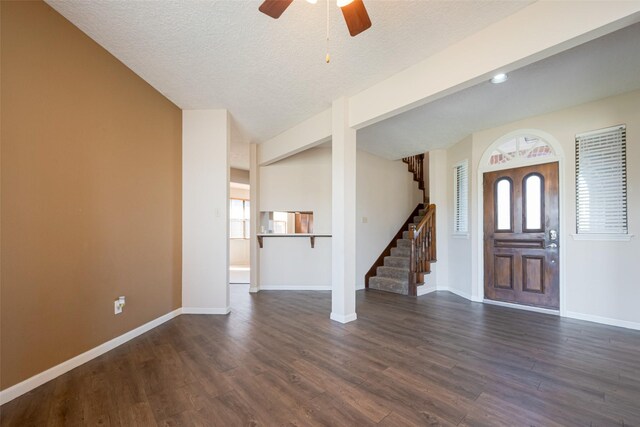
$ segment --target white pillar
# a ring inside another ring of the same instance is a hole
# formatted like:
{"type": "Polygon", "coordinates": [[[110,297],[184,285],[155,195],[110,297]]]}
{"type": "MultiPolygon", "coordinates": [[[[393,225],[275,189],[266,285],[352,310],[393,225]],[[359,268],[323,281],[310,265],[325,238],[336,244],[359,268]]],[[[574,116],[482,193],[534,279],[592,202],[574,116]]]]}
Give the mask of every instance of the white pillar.
{"type": "Polygon", "coordinates": [[[341,323],[345,323],[356,320],[355,288],[356,282],[356,130],[348,127],[348,99],[343,97],[333,102],[332,107],[332,310],[330,318],[341,323]]]}
{"type": "Polygon", "coordinates": [[[449,282],[448,278],[449,274],[449,267],[448,260],[450,256],[455,257],[455,254],[448,254],[449,228],[448,222],[449,214],[448,194],[451,192],[452,184],[453,169],[448,169],[447,151],[443,149],[438,150],[433,150],[429,152],[429,174],[430,196],[430,203],[435,204],[437,208],[436,215],[436,246],[438,262],[432,265],[432,270],[430,279],[431,283],[435,283],[437,289],[447,289],[449,282]]]}
{"type": "Polygon", "coordinates": [[[250,243],[250,287],[249,292],[254,293],[260,291],[260,273],[259,269],[260,265],[260,249],[257,240],[256,235],[260,230],[260,220],[259,216],[260,212],[259,190],[259,175],[260,169],[258,155],[258,148],[257,144],[250,144],[250,213],[251,218],[250,225],[251,228],[250,233],[251,238],[250,243]]]}
{"type": "Polygon", "coordinates": [[[226,314],[230,312],[228,263],[229,253],[228,222],[229,200],[229,165],[228,158],[230,139],[228,110],[184,110],[183,117],[182,160],[183,164],[182,195],[182,246],[182,304],[184,313],[203,314],[226,314]]]}

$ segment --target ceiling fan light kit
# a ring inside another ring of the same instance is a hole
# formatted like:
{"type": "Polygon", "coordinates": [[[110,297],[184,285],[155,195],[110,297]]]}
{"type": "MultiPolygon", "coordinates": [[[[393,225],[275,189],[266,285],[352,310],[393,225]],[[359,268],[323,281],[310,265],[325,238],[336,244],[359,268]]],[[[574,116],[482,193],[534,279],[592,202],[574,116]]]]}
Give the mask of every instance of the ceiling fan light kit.
{"type": "MultiPolygon", "coordinates": [[[[371,22],[366,9],[362,0],[337,0],[337,5],[341,10],[351,36],[353,37],[371,27],[371,22]]],[[[279,18],[292,2],[294,0],[266,0],[259,6],[259,11],[275,19],[279,18]]],[[[313,4],[317,3],[317,0],[308,0],[306,1],[313,4]]]]}

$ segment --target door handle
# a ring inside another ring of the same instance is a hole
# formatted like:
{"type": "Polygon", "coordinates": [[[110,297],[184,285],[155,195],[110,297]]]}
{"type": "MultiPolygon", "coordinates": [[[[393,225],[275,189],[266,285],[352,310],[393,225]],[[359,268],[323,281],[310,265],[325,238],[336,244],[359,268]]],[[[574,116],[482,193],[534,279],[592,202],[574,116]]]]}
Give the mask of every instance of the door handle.
{"type": "Polygon", "coordinates": [[[553,249],[558,248],[558,245],[555,243],[551,243],[547,245],[546,248],[550,248],[553,249]]]}

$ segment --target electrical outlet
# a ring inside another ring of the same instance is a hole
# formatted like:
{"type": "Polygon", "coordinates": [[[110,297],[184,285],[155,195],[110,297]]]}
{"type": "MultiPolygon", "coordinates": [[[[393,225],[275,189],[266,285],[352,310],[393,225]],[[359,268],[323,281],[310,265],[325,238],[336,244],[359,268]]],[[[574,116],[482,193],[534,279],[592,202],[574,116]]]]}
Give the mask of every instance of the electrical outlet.
{"type": "Polygon", "coordinates": [[[362,223],[368,223],[368,218],[364,216],[362,218],[362,223]]]}
{"type": "Polygon", "coordinates": [[[123,309],[125,305],[125,298],[124,296],[120,296],[119,298],[114,301],[114,314],[118,314],[122,313],[123,309]]]}

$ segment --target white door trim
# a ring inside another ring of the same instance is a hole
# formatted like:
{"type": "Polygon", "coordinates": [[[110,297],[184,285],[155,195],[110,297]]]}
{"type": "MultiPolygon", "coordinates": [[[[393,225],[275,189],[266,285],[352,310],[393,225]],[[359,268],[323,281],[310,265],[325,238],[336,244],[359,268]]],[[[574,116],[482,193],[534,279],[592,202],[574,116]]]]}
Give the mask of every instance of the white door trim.
{"type": "MultiPolygon", "coordinates": [[[[562,317],[566,316],[566,282],[564,265],[566,240],[569,233],[566,227],[564,192],[566,179],[564,152],[558,140],[549,133],[536,129],[519,129],[508,133],[497,139],[484,151],[477,169],[477,206],[478,210],[477,221],[477,252],[478,256],[477,273],[477,278],[474,301],[485,302],[484,291],[484,231],[483,176],[486,172],[516,168],[554,162],[558,162],[559,176],[559,222],[560,226],[559,241],[560,249],[559,254],[560,258],[559,269],[559,312],[562,317]],[[548,143],[553,149],[555,154],[551,156],[529,159],[518,159],[498,165],[490,165],[489,160],[493,151],[506,141],[522,135],[537,137],[548,143]]],[[[527,306],[512,304],[513,308],[522,308],[527,306]]]]}

